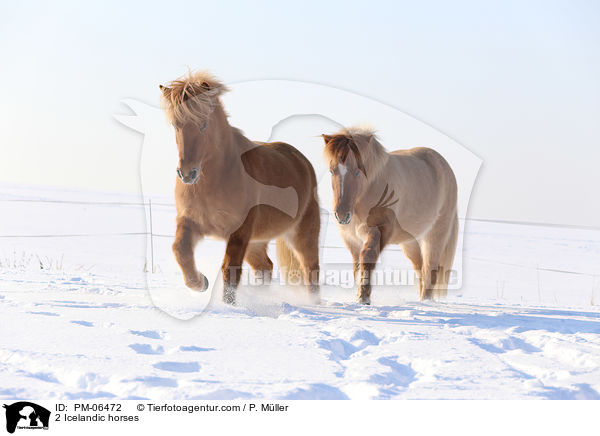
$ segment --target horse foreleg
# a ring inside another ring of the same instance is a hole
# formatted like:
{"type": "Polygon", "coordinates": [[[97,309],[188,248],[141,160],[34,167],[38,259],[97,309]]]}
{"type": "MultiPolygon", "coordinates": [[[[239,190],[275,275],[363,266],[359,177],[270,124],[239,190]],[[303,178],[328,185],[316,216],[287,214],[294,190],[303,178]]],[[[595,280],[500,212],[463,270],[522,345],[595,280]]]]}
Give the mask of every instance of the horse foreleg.
{"type": "Polygon", "coordinates": [[[349,239],[344,237],[342,233],[342,238],[346,246],[350,252],[352,256],[353,276],[354,280],[356,280],[356,275],[360,268],[360,258],[361,246],[354,240],[349,239]]]}
{"type": "Polygon", "coordinates": [[[360,253],[360,281],[358,289],[358,301],[362,304],[370,304],[371,288],[371,279],[372,273],[375,268],[377,260],[383,248],[381,233],[378,228],[373,228],[369,233],[360,253]]]}
{"type": "Polygon", "coordinates": [[[181,220],[177,224],[175,239],[172,247],[175,258],[181,269],[183,274],[185,283],[188,288],[195,290],[203,291],[208,288],[208,281],[206,277],[197,271],[194,259],[194,248],[201,236],[197,231],[193,229],[193,225],[185,220],[181,220]]]}
{"type": "Polygon", "coordinates": [[[236,290],[239,284],[241,278],[242,266],[243,261],[249,240],[249,236],[241,232],[236,232],[230,236],[227,245],[224,261],[222,267],[223,281],[224,285],[223,294],[223,302],[234,305],[236,301],[236,290]]]}

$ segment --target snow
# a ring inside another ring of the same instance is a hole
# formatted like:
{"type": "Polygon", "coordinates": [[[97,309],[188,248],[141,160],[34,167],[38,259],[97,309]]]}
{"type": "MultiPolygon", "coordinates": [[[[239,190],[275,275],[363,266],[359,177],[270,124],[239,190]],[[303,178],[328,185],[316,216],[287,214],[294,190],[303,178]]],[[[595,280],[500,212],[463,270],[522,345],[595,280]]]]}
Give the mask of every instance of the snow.
{"type": "MultiPolygon", "coordinates": [[[[599,230],[516,225],[468,221],[464,228],[463,285],[442,301],[420,303],[414,286],[376,286],[371,307],[354,303],[354,286],[323,286],[321,306],[308,304],[304,291],[275,284],[268,289],[246,287],[240,290],[238,307],[223,306],[215,297],[205,313],[195,294],[177,286],[169,287],[177,278],[168,255],[173,210],[156,199],[156,232],[165,236],[156,238],[156,273],[148,273],[144,208],[134,205],[141,197],[0,185],[0,318],[0,394],[2,398],[94,399],[98,398],[139,399],[408,399],[600,399],[600,285],[597,261],[600,250],[599,230]],[[14,201],[35,199],[55,202],[14,201]]],[[[329,224],[322,256],[324,265],[347,263],[348,255],[336,238],[336,227],[329,224]]],[[[399,252],[389,249],[383,262],[409,265],[399,252]]],[[[213,250],[198,254],[220,260],[213,250]]]]}

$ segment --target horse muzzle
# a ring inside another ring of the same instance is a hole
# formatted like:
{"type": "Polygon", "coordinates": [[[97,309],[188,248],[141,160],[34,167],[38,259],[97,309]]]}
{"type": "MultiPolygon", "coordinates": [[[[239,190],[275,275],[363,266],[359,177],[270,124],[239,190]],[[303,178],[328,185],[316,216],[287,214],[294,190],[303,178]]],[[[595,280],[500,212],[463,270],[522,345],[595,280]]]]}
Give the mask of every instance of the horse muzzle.
{"type": "Polygon", "coordinates": [[[198,168],[192,168],[187,175],[180,169],[182,168],[177,168],[177,174],[181,181],[185,184],[195,184],[197,181],[200,175],[200,169],[198,168]]]}
{"type": "Polygon", "coordinates": [[[352,216],[353,215],[349,212],[348,211],[343,219],[341,219],[336,210],[336,212],[334,213],[336,220],[337,220],[339,224],[346,225],[350,223],[352,216]]]}

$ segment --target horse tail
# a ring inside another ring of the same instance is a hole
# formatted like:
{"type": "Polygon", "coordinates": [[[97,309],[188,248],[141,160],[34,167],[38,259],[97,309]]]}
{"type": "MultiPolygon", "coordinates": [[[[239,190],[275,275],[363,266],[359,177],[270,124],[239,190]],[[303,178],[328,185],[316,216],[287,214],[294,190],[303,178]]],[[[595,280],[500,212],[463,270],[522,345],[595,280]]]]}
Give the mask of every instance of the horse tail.
{"type": "Polygon", "coordinates": [[[283,279],[285,284],[301,284],[301,277],[300,262],[292,250],[282,237],[276,240],[276,249],[277,257],[281,273],[281,278],[283,279]]]}
{"type": "Polygon", "coordinates": [[[455,215],[452,226],[450,235],[445,248],[444,253],[445,268],[451,269],[453,264],[456,252],[458,235],[459,225],[458,217],[459,216],[455,215]]]}
{"type": "Polygon", "coordinates": [[[444,295],[446,295],[449,282],[450,275],[454,261],[457,245],[459,223],[458,218],[455,214],[446,243],[442,252],[440,265],[442,270],[441,281],[441,285],[443,289],[444,295]]]}

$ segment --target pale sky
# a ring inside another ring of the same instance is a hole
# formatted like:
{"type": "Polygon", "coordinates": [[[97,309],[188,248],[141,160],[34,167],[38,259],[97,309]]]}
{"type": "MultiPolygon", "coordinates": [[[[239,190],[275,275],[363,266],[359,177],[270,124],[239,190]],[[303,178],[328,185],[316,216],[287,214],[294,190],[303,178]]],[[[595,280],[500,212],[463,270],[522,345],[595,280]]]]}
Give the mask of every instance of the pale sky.
{"type": "MultiPolygon", "coordinates": [[[[226,82],[266,79],[300,80],[338,87],[389,104],[450,136],[484,160],[468,210],[471,217],[588,225],[600,225],[600,203],[598,199],[600,149],[600,1],[349,2],[299,2],[294,5],[277,2],[127,2],[104,2],[91,5],[81,2],[4,2],[0,8],[0,77],[4,86],[0,108],[0,182],[131,192],[139,190],[139,149],[142,137],[113,120],[113,114],[128,112],[119,102],[128,97],[158,106],[158,86],[192,69],[209,69],[226,82]]],[[[377,119],[365,120],[377,128],[377,119]]]]}

